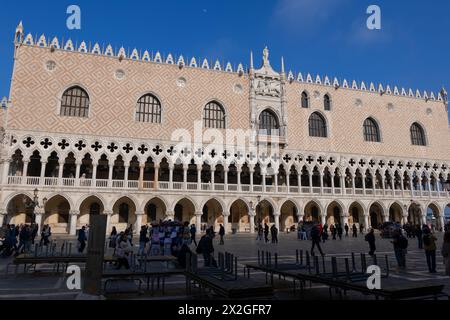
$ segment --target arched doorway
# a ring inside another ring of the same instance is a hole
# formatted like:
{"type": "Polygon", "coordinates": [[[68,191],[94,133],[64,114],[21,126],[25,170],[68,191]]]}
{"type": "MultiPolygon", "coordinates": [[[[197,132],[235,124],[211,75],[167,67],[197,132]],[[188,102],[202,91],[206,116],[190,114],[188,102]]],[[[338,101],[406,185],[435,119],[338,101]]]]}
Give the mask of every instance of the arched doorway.
{"type": "Polygon", "coordinates": [[[291,201],[291,200],[287,200],[282,206],[280,212],[281,212],[280,231],[284,231],[289,232],[289,230],[293,227],[297,226],[298,222],[298,209],[294,202],[291,201]]]}
{"type": "Polygon", "coordinates": [[[166,218],[166,214],[167,210],[165,203],[159,198],[154,198],[147,202],[147,203],[145,207],[145,215],[143,220],[143,224],[158,224],[166,218]]]}
{"type": "Polygon", "coordinates": [[[175,220],[181,223],[189,222],[189,224],[194,224],[196,223],[195,218],[195,206],[192,202],[192,201],[186,198],[184,198],[179,201],[176,204],[174,208],[175,220]]]}
{"type": "Polygon", "coordinates": [[[427,224],[431,225],[434,230],[443,230],[443,226],[441,226],[440,217],[440,211],[437,205],[433,203],[432,203],[428,206],[427,211],[427,224]]]}
{"type": "Polygon", "coordinates": [[[250,232],[249,209],[246,203],[242,200],[238,198],[231,206],[230,210],[231,226],[231,230],[235,229],[238,232],[250,232]]]}
{"type": "Polygon", "coordinates": [[[29,204],[32,202],[32,199],[28,196],[24,194],[14,196],[7,205],[7,211],[6,224],[20,225],[21,224],[30,224],[34,222],[33,209],[29,204]]]}
{"type": "Polygon", "coordinates": [[[123,197],[116,201],[113,207],[113,214],[110,221],[110,227],[111,229],[114,225],[118,231],[125,231],[130,225],[133,226],[133,230],[136,234],[141,230],[136,230],[134,226],[137,220],[136,213],[136,207],[134,203],[129,197],[123,197]]]}
{"type": "Polygon", "coordinates": [[[58,195],[53,197],[46,202],[45,209],[45,215],[43,219],[43,224],[46,224],[50,226],[53,234],[65,234],[69,233],[70,223],[70,205],[67,199],[60,195],[58,195]]]}
{"type": "Polygon", "coordinates": [[[304,217],[304,221],[307,222],[321,222],[321,214],[322,214],[319,206],[316,202],[312,201],[305,206],[305,210],[304,213],[305,213],[304,217]]]}
{"type": "Polygon", "coordinates": [[[401,224],[403,220],[403,208],[397,203],[393,203],[389,209],[389,221],[392,222],[396,223],[401,224]]]}
{"type": "Polygon", "coordinates": [[[364,224],[364,210],[360,203],[356,202],[355,202],[350,205],[349,210],[349,226],[353,226],[353,224],[356,224],[359,231],[359,226],[364,224]]]}
{"type": "Polygon", "coordinates": [[[373,229],[379,229],[382,224],[384,221],[383,217],[384,215],[384,211],[382,207],[379,203],[376,202],[370,206],[369,211],[369,220],[370,224],[373,229]]]}
{"type": "Polygon", "coordinates": [[[257,226],[260,222],[264,227],[265,222],[269,225],[275,223],[274,209],[272,205],[269,201],[265,200],[263,200],[257,205],[256,210],[256,217],[255,222],[257,226]]]}
{"type": "Polygon", "coordinates": [[[415,226],[422,226],[423,223],[422,218],[422,210],[420,206],[418,204],[414,203],[410,206],[410,207],[408,211],[408,223],[415,226]]]}
{"type": "Polygon", "coordinates": [[[98,197],[94,196],[90,196],[83,201],[80,206],[80,214],[78,218],[77,225],[77,229],[80,229],[82,226],[89,225],[90,221],[90,216],[95,215],[103,214],[104,208],[104,206],[102,202],[98,197]]]}
{"type": "Polygon", "coordinates": [[[210,200],[206,202],[202,209],[203,211],[202,220],[202,224],[206,224],[209,227],[213,226],[214,230],[218,231],[220,227],[220,224],[224,224],[223,210],[222,206],[218,200],[214,199],[210,199],[210,200]]]}
{"type": "Polygon", "coordinates": [[[328,206],[327,211],[326,224],[329,226],[343,223],[342,217],[343,210],[340,204],[339,203],[334,201],[328,206]]]}

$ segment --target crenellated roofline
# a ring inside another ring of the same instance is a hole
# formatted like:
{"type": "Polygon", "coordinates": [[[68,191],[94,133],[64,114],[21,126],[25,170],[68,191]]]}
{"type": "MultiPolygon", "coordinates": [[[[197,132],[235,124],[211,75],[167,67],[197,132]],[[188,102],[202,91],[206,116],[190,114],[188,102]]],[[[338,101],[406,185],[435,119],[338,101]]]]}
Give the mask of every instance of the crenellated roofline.
{"type": "MultiPolygon", "coordinates": [[[[82,41],[79,45],[70,39],[66,41],[60,40],[56,37],[51,40],[43,34],[40,36],[34,36],[30,33],[24,38],[22,21],[16,29],[15,45],[22,45],[59,50],[104,56],[124,60],[124,59],[136,61],[148,62],[171,65],[176,65],[181,68],[186,67],[204,69],[238,74],[241,76],[246,72],[242,63],[234,67],[230,62],[222,63],[219,60],[197,59],[193,57],[189,59],[181,55],[177,56],[170,53],[166,55],[161,54],[158,50],[154,55],[147,50],[143,52],[135,48],[132,50],[126,50],[123,46],[118,49],[114,49],[112,45],[101,46],[97,43],[92,45],[82,41]]],[[[448,108],[448,96],[447,91],[443,88],[437,93],[430,91],[422,91],[403,87],[371,83],[359,82],[355,80],[348,81],[347,79],[339,80],[337,77],[331,78],[327,76],[304,74],[301,72],[296,73],[289,71],[287,75],[288,83],[302,83],[320,85],[334,88],[335,89],[345,89],[375,93],[382,95],[388,95],[404,97],[429,101],[438,101],[444,103],[448,108]]]]}

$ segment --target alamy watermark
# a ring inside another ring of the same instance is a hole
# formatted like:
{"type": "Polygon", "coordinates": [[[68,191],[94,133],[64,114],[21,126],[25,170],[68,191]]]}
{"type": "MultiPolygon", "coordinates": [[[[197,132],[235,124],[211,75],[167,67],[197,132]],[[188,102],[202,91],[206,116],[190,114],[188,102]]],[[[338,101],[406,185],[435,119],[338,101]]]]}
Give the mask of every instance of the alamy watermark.
{"type": "Polygon", "coordinates": [[[369,290],[380,290],[381,288],[381,269],[378,265],[373,265],[368,267],[367,272],[370,276],[368,278],[366,283],[369,290]]]}
{"type": "Polygon", "coordinates": [[[66,285],[69,290],[81,290],[81,268],[78,266],[74,265],[70,265],[67,269],[66,273],[69,275],[66,281],[66,285]]]}
{"type": "Polygon", "coordinates": [[[79,6],[77,5],[71,5],[67,8],[66,12],[69,16],[66,21],[66,25],[69,30],[80,30],[81,28],[81,10],[79,6]]]}
{"type": "Polygon", "coordinates": [[[370,30],[381,30],[381,8],[377,5],[370,5],[367,9],[366,13],[370,15],[367,20],[367,28],[370,30]]]}

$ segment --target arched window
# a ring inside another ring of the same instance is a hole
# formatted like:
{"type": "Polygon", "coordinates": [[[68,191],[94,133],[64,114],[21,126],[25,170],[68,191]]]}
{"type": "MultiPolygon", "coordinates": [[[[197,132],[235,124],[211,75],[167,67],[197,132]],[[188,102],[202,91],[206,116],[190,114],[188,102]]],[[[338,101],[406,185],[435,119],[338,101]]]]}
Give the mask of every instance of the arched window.
{"type": "Polygon", "coordinates": [[[301,98],[301,102],[302,108],[309,108],[309,97],[307,92],[305,91],[303,92],[302,93],[301,98]]]}
{"type": "Polygon", "coordinates": [[[329,95],[327,93],[324,97],[324,110],[326,111],[330,111],[331,109],[331,99],[329,95]]]}
{"type": "Polygon", "coordinates": [[[369,118],[365,120],[364,125],[364,137],[365,141],[370,142],[379,142],[381,141],[379,128],[377,124],[374,119],[370,118],[369,118]]]}
{"type": "Polygon", "coordinates": [[[87,118],[89,113],[89,96],[85,90],[78,86],[75,86],[68,89],[64,92],[62,98],[61,103],[60,116],[87,118]]]}
{"type": "Polygon", "coordinates": [[[279,123],[277,117],[272,111],[268,110],[264,110],[260,115],[259,120],[259,129],[261,134],[270,135],[268,136],[273,135],[275,136],[280,134],[279,129],[280,128],[279,123]]]}
{"type": "Polygon", "coordinates": [[[326,122],[322,115],[318,114],[320,113],[315,112],[310,116],[309,121],[309,135],[312,137],[327,137],[327,129],[326,122]]]}
{"type": "Polygon", "coordinates": [[[161,123],[161,103],[156,97],[151,94],[146,94],[139,99],[136,106],[136,121],[140,122],[151,123],[161,123]]]}
{"type": "Polygon", "coordinates": [[[226,117],[224,108],[221,105],[214,101],[212,101],[205,106],[204,111],[204,127],[206,128],[221,129],[225,129],[226,127],[225,117],[226,117]]]}
{"type": "Polygon", "coordinates": [[[411,127],[410,132],[411,130],[411,140],[413,145],[420,146],[426,146],[426,139],[424,130],[421,125],[417,124],[419,123],[414,123],[411,127]]]}

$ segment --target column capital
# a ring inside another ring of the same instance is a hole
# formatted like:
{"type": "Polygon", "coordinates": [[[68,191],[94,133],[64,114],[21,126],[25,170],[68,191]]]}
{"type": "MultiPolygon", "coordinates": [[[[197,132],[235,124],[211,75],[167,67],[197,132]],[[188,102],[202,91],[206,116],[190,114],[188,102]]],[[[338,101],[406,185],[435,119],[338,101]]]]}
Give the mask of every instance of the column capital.
{"type": "Polygon", "coordinates": [[[222,213],[224,217],[229,217],[230,216],[230,212],[228,211],[223,211],[223,213],[222,213]]]}
{"type": "Polygon", "coordinates": [[[137,216],[144,216],[145,214],[145,212],[143,211],[136,211],[135,214],[137,216]]]}
{"type": "Polygon", "coordinates": [[[195,214],[195,216],[202,216],[203,214],[203,212],[201,211],[196,211],[195,214]]]}
{"type": "Polygon", "coordinates": [[[72,216],[79,216],[80,215],[80,211],[78,210],[71,210],[69,214],[72,216]]]}
{"type": "Polygon", "coordinates": [[[104,215],[111,216],[113,215],[113,211],[111,210],[104,210],[103,213],[104,215]]]}

